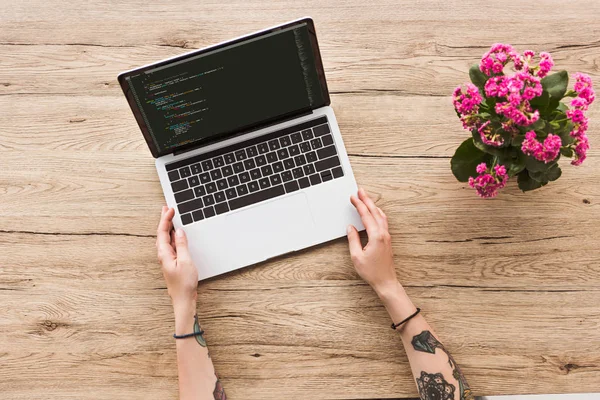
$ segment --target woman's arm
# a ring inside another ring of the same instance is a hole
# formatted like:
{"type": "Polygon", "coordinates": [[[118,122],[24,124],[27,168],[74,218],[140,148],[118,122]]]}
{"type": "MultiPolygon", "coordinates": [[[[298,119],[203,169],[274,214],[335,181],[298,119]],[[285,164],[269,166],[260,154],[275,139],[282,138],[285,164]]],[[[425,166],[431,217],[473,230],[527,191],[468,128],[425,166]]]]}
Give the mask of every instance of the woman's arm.
{"type": "MultiPolygon", "coordinates": [[[[386,215],[376,206],[363,189],[359,189],[358,196],[351,196],[351,201],[359,213],[368,235],[368,244],[363,249],[357,229],[352,226],[348,226],[348,238],[351,257],[358,274],[373,288],[384,304],[393,322],[397,324],[416,312],[416,308],[397,279],[386,215]]],[[[413,374],[422,400],[470,400],[474,398],[460,369],[450,354],[440,342],[423,316],[419,314],[398,328],[407,353],[413,374]]]]}
{"type": "Polygon", "coordinates": [[[162,270],[173,305],[175,316],[175,335],[183,335],[197,331],[198,335],[176,341],[180,399],[212,399],[223,400],[227,398],[220,382],[216,374],[197,318],[196,309],[198,274],[189,254],[185,233],[180,229],[174,232],[172,222],[175,210],[163,206],[160,222],[157,231],[157,244],[158,258],[162,266],[162,270]]]}

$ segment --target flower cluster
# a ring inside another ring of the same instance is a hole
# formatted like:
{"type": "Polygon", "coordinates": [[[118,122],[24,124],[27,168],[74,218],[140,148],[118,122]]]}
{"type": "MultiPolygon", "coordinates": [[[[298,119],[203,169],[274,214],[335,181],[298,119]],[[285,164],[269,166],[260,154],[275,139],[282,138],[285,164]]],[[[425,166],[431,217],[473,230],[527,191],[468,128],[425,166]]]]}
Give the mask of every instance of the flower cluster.
{"type": "Polygon", "coordinates": [[[570,157],[572,165],[579,165],[585,160],[590,146],[587,134],[589,123],[586,113],[596,98],[591,79],[587,74],[575,73],[573,90],[568,90],[569,76],[565,70],[550,74],[555,62],[549,53],[527,50],[520,54],[511,45],[496,43],[484,54],[479,64],[472,66],[469,73],[473,84],[457,87],[453,93],[453,105],[463,125],[473,135],[459,146],[451,161],[452,170],[457,179],[475,188],[479,196],[487,198],[496,196],[498,190],[504,187],[510,177],[518,176],[518,186],[524,191],[537,189],[560,177],[560,168],[557,163],[561,156],[570,157]],[[477,175],[472,177],[474,160],[479,164],[476,169],[477,175]],[[512,67],[512,73],[507,72],[510,63],[512,67]]]}
{"type": "Polygon", "coordinates": [[[472,84],[467,84],[465,92],[460,86],[455,89],[453,95],[453,103],[456,111],[460,114],[461,120],[465,129],[471,129],[476,125],[479,119],[475,116],[478,112],[479,106],[483,99],[477,87],[472,84]]]}
{"type": "Polygon", "coordinates": [[[470,177],[468,182],[471,187],[475,189],[478,195],[483,198],[492,198],[496,196],[499,189],[502,189],[506,184],[508,180],[508,175],[505,166],[501,165],[497,165],[492,169],[488,169],[486,163],[481,163],[476,168],[476,172],[479,174],[476,178],[470,177]]]}
{"type": "Polygon", "coordinates": [[[577,73],[575,76],[576,82],[574,86],[574,90],[577,95],[571,102],[572,109],[566,111],[567,118],[572,122],[574,127],[570,134],[575,140],[569,147],[573,150],[575,158],[571,163],[576,166],[580,165],[586,159],[588,151],[590,147],[587,132],[589,120],[585,115],[585,110],[586,112],[595,99],[595,93],[593,89],[591,79],[588,75],[577,73]]]}
{"type": "Polygon", "coordinates": [[[560,151],[562,143],[561,139],[558,135],[549,134],[546,138],[543,143],[539,142],[536,138],[537,134],[533,131],[528,131],[525,136],[525,139],[522,144],[521,149],[524,154],[531,156],[544,163],[548,163],[556,159],[560,151]]]}

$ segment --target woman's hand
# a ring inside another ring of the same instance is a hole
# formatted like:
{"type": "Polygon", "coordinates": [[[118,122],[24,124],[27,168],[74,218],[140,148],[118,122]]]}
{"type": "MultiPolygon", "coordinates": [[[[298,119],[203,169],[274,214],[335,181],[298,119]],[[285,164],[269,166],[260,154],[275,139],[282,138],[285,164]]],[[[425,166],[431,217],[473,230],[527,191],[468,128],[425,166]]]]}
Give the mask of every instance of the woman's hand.
{"type": "Polygon", "coordinates": [[[368,239],[368,244],[363,248],[358,232],[354,226],[348,225],[347,232],[350,253],[353,263],[358,274],[373,288],[380,298],[397,291],[399,284],[397,280],[393,259],[393,254],[388,226],[387,218],[381,209],[377,207],[362,187],[358,192],[358,197],[351,196],[351,201],[357,210],[367,231],[368,239]]]}
{"type": "Polygon", "coordinates": [[[162,266],[162,270],[164,278],[167,284],[168,292],[172,300],[176,315],[179,309],[184,309],[192,307],[195,311],[196,303],[198,279],[198,272],[191,259],[185,234],[181,228],[174,232],[172,221],[175,212],[174,209],[163,206],[161,215],[161,219],[157,231],[157,238],[156,245],[158,253],[158,258],[162,266]]]}

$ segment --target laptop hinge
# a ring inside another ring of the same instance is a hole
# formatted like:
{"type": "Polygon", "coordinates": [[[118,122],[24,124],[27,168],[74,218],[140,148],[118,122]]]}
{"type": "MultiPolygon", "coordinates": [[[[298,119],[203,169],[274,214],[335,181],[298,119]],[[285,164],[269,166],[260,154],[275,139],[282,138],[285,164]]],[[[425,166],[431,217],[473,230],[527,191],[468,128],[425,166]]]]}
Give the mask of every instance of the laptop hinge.
{"type": "Polygon", "coordinates": [[[229,139],[240,135],[245,134],[271,126],[296,119],[300,117],[312,114],[314,110],[309,110],[290,117],[274,121],[270,123],[264,124],[248,130],[243,131],[239,133],[229,136],[225,138],[221,138],[217,140],[208,142],[203,142],[202,144],[181,150],[177,150],[172,153],[174,156],[186,153],[219,141],[229,139]]]}

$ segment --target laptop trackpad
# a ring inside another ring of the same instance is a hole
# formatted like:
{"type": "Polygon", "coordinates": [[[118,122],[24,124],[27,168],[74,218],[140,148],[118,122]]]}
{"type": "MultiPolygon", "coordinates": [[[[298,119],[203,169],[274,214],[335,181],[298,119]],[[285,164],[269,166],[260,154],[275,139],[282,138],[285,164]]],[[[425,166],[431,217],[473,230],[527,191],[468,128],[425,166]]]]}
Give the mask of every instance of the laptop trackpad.
{"type": "Polygon", "coordinates": [[[231,230],[232,242],[233,246],[232,250],[238,253],[237,258],[246,265],[255,263],[292,251],[301,249],[309,245],[312,231],[315,226],[305,193],[302,192],[242,210],[227,215],[227,225],[231,230]]]}

